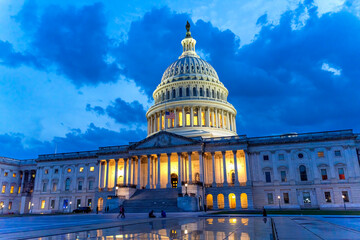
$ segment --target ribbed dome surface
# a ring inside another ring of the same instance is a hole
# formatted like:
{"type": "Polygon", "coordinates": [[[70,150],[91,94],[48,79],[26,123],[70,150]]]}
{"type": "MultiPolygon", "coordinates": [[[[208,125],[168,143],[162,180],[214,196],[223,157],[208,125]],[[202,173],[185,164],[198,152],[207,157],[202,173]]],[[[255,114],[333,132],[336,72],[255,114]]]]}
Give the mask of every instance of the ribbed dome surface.
{"type": "Polygon", "coordinates": [[[164,84],[179,80],[194,80],[192,79],[210,81],[220,83],[218,76],[214,68],[210,64],[198,57],[186,56],[179,59],[174,62],[167,68],[162,77],[161,81],[161,85],[164,84]]]}

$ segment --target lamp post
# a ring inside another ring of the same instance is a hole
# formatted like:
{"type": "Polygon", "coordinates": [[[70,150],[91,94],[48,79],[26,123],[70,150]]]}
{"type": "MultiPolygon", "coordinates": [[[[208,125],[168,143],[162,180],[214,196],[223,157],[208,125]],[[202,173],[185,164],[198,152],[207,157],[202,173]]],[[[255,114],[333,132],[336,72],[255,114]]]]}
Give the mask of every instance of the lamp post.
{"type": "Polygon", "coordinates": [[[342,195],[344,206],[344,210],[346,210],[345,197],[345,195],[342,195]]]}
{"type": "Polygon", "coordinates": [[[31,206],[30,212],[32,213],[34,205],[34,203],[32,203],[31,206]]]}
{"type": "Polygon", "coordinates": [[[279,209],[281,209],[281,203],[280,205],[281,201],[281,198],[279,194],[278,198],[279,204],[279,209]]]}
{"type": "Polygon", "coordinates": [[[117,193],[118,195],[117,191],[118,193],[118,188],[120,187],[116,186],[115,189],[116,189],[115,192],[115,196],[118,196],[117,193]]]}
{"type": "Polygon", "coordinates": [[[5,205],[3,204],[1,205],[2,213],[3,214],[4,209],[5,205]]]}
{"type": "Polygon", "coordinates": [[[69,211],[71,214],[71,206],[72,202],[70,200],[70,205],[69,203],[70,206],[69,211]]]}
{"type": "Polygon", "coordinates": [[[186,191],[185,196],[188,196],[187,189],[188,185],[189,184],[185,183],[185,189],[186,191]]]}

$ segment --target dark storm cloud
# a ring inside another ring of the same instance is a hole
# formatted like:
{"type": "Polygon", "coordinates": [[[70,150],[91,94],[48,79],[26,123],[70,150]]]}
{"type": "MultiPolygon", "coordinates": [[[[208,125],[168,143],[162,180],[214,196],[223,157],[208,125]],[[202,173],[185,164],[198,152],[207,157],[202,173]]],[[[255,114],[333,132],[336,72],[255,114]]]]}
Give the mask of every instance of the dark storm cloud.
{"type": "Polygon", "coordinates": [[[90,124],[89,128],[84,133],[78,129],[75,129],[68,133],[67,133],[65,137],[56,137],[51,141],[47,141],[41,142],[35,139],[27,140],[26,144],[24,144],[24,136],[21,134],[6,134],[0,135],[0,149],[1,155],[20,159],[29,158],[37,158],[38,154],[50,154],[55,152],[56,148],[58,153],[60,152],[71,152],[91,150],[95,150],[102,146],[124,145],[130,142],[139,141],[146,137],[146,132],[139,129],[133,130],[121,129],[118,131],[113,131],[103,128],[96,127],[94,124],[90,124]]]}
{"type": "Polygon", "coordinates": [[[30,36],[33,55],[40,61],[50,69],[54,65],[57,72],[66,76],[77,86],[95,84],[102,82],[109,82],[114,81],[118,78],[119,70],[115,62],[108,62],[108,52],[111,47],[112,43],[106,34],[107,19],[103,11],[103,5],[99,3],[79,8],[73,7],[62,8],[56,5],[51,5],[45,8],[39,18],[34,13],[37,9],[33,1],[27,1],[20,12],[15,18],[20,24],[24,31],[30,36]]]}
{"type": "Polygon", "coordinates": [[[100,115],[104,115],[105,113],[110,117],[114,119],[117,123],[128,124],[146,124],[146,112],[144,109],[143,105],[138,102],[139,101],[134,101],[130,103],[126,102],[119,98],[118,98],[108,106],[105,109],[99,106],[92,107],[90,104],[87,104],[86,109],[88,111],[92,111],[100,115]]]}
{"type": "MultiPolygon", "coordinates": [[[[266,15],[259,18],[258,24],[263,27],[253,42],[240,48],[240,40],[230,30],[222,31],[199,19],[191,28],[192,35],[197,41],[197,48],[210,55],[210,62],[216,70],[221,80],[230,91],[229,100],[238,111],[238,132],[253,135],[260,135],[298,131],[317,131],[346,128],[360,129],[359,119],[360,99],[359,89],[360,63],[360,19],[345,10],[335,13],[318,16],[316,8],[311,2],[300,6],[294,11],[288,11],[283,14],[278,25],[268,24],[266,15]],[[321,70],[324,63],[341,71],[341,75],[334,75],[332,72],[321,70]],[[307,8],[309,15],[307,21],[302,25],[301,18],[307,8]]],[[[172,13],[166,8],[151,11],[140,20],[132,23],[128,41],[122,45],[117,53],[127,75],[133,78],[150,95],[160,81],[162,74],[168,65],[181,54],[180,42],[185,35],[184,23],[190,19],[188,15],[172,13]]]]}

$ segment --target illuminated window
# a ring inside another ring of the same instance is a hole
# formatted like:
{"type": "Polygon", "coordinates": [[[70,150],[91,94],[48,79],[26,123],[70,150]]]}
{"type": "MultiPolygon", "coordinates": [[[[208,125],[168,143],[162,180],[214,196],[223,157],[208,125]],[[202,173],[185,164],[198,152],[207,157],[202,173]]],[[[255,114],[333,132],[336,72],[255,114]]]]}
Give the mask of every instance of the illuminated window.
{"type": "Polygon", "coordinates": [[[213,196],[210,194],[208,194],[206,198],[207,206],[208,209],[213,209],[213,196]]]}
{"type": "Polygon", "coordinates": [[[45,200],[42,200],[41,203],[41,209],[44,209],[45,207],[45,200]]]}
{"type": "Polygon", "coordinates": [[[157,117],[157,126],[156,127],[158,132],[160,129],[160,119],[161,118],[157,117]]]}
{"type": "Polygon", "coordinates": [[[224,195],[222,194],[218,194],[217,199],[218,205],[218,209],[223,209],[224,207],[224,195]]]}
{"type": "Polygon", "coordinates": [[[16,177],[16,173],[13,173],[13,177],[16,177]]]}
{"type": "Polygon", "coordinates": [[[18,194],[22,193],[21,192],[21,187],[19,186],[18,190],[18,194]]]}
{"type": "Polygon", "coordinates": [[[183,118],[182,120],[183,117],[182,112],[179,112],[178,117],[178,122],[179,126],[183,126],[183,118]]]}
{"type": "Polygon", "coordinates": [[[193,114],[194,120],[193,118],[194,124],[192,125],[197,126],[198,124],[198,111],[194,111],[193,114]]]}
{"type": "Polygon", "coordinates": [[[6,178],[8,176],[8,172],[5,172],[4,175],[6,178]]]}
{"type": "Polygon", "coordinates": [[[190,126],[191,125],[190,120],[191,122],[191,117],[189,112],[187,112],[186,115],[186,126],[190,126]]]}
{"type": "Polygon", "coordinates": [[[161,129],[164,129],[165,128],[165,124],[164,126],[165,122],[164,119],[164,115],[162,115],[161,118],[161,129]]]}
{"type": "Polygon", "coordinates": [[[318,151],[317,154],[319,158],[325,157],[324,156],[324,152],[322,151],[318,151]]]}
{"type": "Polygon", "coordinates": [[[224,116],[224,128],[228,127],[227,126],[227,119],[225,114],[224,116]]]}
{"type": "Polygon", "coordinates": [[[13,209],[12,208],[12,202],[9,202],[8,209],[9,210],[13,209]]]}
{"type": "Polygon", "coordinates": [[[205,112],[203,111],[201,111],[201,122],[202,126],[205,126],[205,112]]]}
{"type": "Polygon", "coordinates": [[[83,172],[84,171],[84,167],[80,167],[79,170],[79,172],[83,172]]]}
{"type": "Polygon", "coordinates": [[[214,126],[213,125],[213,116],[214,116],[213,112],[210,112],[210,127],[214,126]]]}
{"type": "Polygon", "coordinates": [[[90,172],[93,172],[94,170],[94,166],[91,166],[90,168],[90,172]]]}
{"type": "Polygon", "coordinates": [[[10,190],[10,194],[13,194],[14,192],[14,186],[11,186],[10,190]]]}
{"type": "Polygon", "coordinates": [[[57,183],[54,182],[52,187],[52,191],[54,191],[54,193],[57,189],[57,183]]]}
{"type": "Polygon", "coordinates": [[[71,168],[68,168],[67,171],[69,173],[71,173],[71,168]]]}
{"type": "Polygon", "coordinates": [[[231,193],[230,193],[228,197],[229,197],[229,205],[230,209],[235,209],[236,207],[236,198],[235,194],[231,193]]]}
{"type": "Polygon", "coordinates": [[[247,195],[246,193],[242,193],[240,196],[241,202],[241,208],[248,208],[248,200],[247,195]]]}
{"type": "Polygon", "coordinates": [[[92,199],[88,199],[88,203],[87,206],[90,207],[92,206],[92,199]]]}
{"type": "Polygon", "coordinates": [[[28,210],[32,209],[31,208],[31,202],[29,202],[28,206],[28,210]]]}
{"type": "Polygon", "coordinates": [[[222,122],[222,116],[223,115],[219,114],[219,124],[221,129],[223,127],[222,122]]]}
{"type": "Polygon", "coordinates": [[[2,189],[1,193],[4,194],[6,190],[6,185],[2,185],[2,189]]]}
{"type": "Polygon", "coordinates": [[[48,174],[49,170],[48,172],[48,169],[45,169],[44,173],[47,174],[48,174]]]}

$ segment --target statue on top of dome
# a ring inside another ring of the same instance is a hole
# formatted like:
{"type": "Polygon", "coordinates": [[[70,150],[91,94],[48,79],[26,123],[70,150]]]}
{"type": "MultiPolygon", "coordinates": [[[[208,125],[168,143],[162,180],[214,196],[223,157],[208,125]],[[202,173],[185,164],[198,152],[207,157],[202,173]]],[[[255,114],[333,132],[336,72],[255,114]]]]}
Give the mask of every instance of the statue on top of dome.
{"type": "Polygon", "coordinates": [[[187,20],[186,28],[187,32],[186,34],[186,38],[190,38],[191,36],[190,28],[190,24],[187,20]]]}

